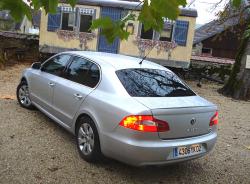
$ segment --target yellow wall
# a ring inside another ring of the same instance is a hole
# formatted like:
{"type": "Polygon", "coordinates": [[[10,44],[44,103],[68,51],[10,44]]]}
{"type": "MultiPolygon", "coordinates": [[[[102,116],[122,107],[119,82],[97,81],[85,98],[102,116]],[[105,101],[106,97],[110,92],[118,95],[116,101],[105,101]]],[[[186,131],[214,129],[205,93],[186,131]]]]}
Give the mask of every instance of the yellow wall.
{"type": "MultiPolygon", "coordinates": [[[[151,58],[165,60],[164,63],[161,62],[162,65],[167,64],[168,60],[180,61],[189,63],[191,58],[192,46],[195,28],[196,17],[189,17],[181,16],[177,19],[182,20],[189,21],[189,27],[188,34],[187,43],[185,47],[181,46],[177,46],[171,53],[170,55],[165,52],[157,53],[157,50],[155,49],[152,50],[147,58],[151,58]]],[[[47,24],[48,18],[44,11],[42,11],[40,30],[40,46],[46,45],[51,46],[65,48],[76,49],[80,49],[80,40],[75,40],[65,41],[58,38],[56,32],[47,32],[47,24]]],[[[139,28],[138,30],[139,23],[138,21],[134,23],[134,34],[129,37],[127,41],[121,41],[119,51],[120,54],[130,55],[139,57],[139,51],[136,44],[134,42],[138,34],[139,28]]],[[[93,31],[97,36],[97,37],[87,43],[89,51],[90,50],[96,51],[98,47],[97,48],[98,38],[98,30],[93,31]]],[[[77,5],[77,7],[93,8],[96,9],[96,18],[100,18],[100,7],[90,6],[84,5],[77,5]]],[[[147,54],[147,50],[145,53],[147,54]]]]}
{"type": "MultiPolygon", "coordinates": [[[[181,16],[177,18],[179,19],[177,20],[182,20],[189,21],[189,28],[188,32],[187,43],[185,47],[183,46],[178,46],[174,48],[170,55],[166,52],[160,52],[158,55],[157,50],[158,49],[153,49],[148,56],[148,58],[163,59],[167,61],[164,62],[168,62],[167,60],[170,59],[168,60],[183,61],[190,62],[191,56],[193,39],[194,35],[196,20],[196,18],[192,17],[187,17],[181,16]]],[[[136,22],[134,22],[135,28],[134,34],[129,37],[128,41],[124,41],[120,43],[120,53],[123,54],[128,55],[139,56],[139,51],[136,44],[133,43],[137,36],[139,31],[139,27],[138,29],[139,24],[136,22]]],[[[146,50],[145,55],[149,52],[146,50]]]]}
{"type": "MultiPolygon", "coordinates": [[[[48,14],[47,16],[44,10],[43,10],[41,15],[40,34],[39,45],[41,46],[46,45],[55,47],[59,47],[73,49],[80,49],[80,41],[76,39],[67,41],[62,40],[64,39],[59,39],[56,32],[51,32],[47,31],[48,14]]],[[[87,46],[89,50],[96,50],[97,46],[98,30],[96,30],[92,32],[96,34],[96,37],[90,41],[87,42],[87,46]]],[[[76,5],[76,7],[79,7],[92,8],[96,10],[96,17],[97,19],[100,15],[100,8],[98,7],[90,6],[86,6],[76,5]]]]}

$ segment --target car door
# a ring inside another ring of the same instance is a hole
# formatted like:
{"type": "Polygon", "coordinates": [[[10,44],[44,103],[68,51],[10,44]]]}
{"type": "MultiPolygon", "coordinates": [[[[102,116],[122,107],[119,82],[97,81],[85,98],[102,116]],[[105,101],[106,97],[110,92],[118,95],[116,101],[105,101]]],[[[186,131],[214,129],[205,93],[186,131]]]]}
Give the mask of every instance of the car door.
{"type": "Polygon", "coordinates": [[[62,54],[63,55],[59,55],[55,56],[47,61],[43,64],[40,70],[37,70],[33,72],[30,78],[30,84],[31,98],[33,102],[40,106],[47,111],[51,113],[53,102],[53,98],[54,88],[56,84],[56,80],[63,74],[71,56],[70,55],[62,54]]]}
{"type": "Polygon", "coordinates": [[[68,68],[64,77],[57,81],[54,89],[53,106],[53,112],[57,118],[58,118],[64,123],[68,126],[71,126],[72,121],[79,107],[86,97],[92,92],[99,81],[100,75],[99,67],[94,63],[84,58],[79,57],[75,56],[72,60],[68,68]]]}

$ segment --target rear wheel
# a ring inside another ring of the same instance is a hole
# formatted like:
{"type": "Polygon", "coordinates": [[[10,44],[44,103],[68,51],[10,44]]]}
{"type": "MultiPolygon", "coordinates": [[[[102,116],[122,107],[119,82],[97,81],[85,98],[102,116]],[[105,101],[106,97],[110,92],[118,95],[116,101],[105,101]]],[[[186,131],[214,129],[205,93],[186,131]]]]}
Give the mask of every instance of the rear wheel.
{"type": "Polygon", "coordinates": [[[33,106],[31,101],[30,98],[28,85],[26,81],[23,81],[18,85],[16,93],[17,97],[17,99],[20,105],[25,108],[30,109],[34,109],[34,106],[33,106]]]}
{"type": "Polygon", "coordinates": [[[100,145],[99,136],[97,130],[97,129],[94,123],[90,118],[86,117],[81,117],[77,125],[76,130],[76,142],[78,151],[80,155],[85,161],[90,162],[94,162],[100,159],[101,155],[100,145]]]}

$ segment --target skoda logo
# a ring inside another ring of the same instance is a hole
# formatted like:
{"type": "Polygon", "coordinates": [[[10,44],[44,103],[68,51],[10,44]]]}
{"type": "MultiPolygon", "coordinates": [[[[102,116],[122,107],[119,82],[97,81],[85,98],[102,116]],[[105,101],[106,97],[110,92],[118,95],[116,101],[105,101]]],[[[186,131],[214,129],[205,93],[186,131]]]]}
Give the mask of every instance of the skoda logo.
{"type": "Polygon", "coordinates": [[[192,118],[191,122],[190,120],[191,125],[194,125],[196,123],[196,119],[194,118],[192,118]]]}

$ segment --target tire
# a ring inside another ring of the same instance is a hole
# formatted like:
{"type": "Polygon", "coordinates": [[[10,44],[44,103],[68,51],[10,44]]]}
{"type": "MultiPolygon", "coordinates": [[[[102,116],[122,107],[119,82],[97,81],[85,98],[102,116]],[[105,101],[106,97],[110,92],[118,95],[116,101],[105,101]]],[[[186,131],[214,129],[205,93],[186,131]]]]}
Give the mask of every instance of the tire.
{"type": "Polygon", "coordinates": [[[21,81],[19,85],[17,87],[16,93],[17,99],[21,107],[32,110],[34,109],[34,106],[33,106],[29,96],[29,90],[28,85],[26,81],[21,81]]]}
{"type": "Polygon", "coordinates": [[[76,134],[75,138],[77,146],[77,149],[82,159],[83,158],[85,161],[90,162],[95,162],[100,160],[102,156],[101,152],[100,145],[99,137],[97,129],[93,121],[88,117],[81,117],[78,122],[77,125],[76,130],[76,134]]]}

